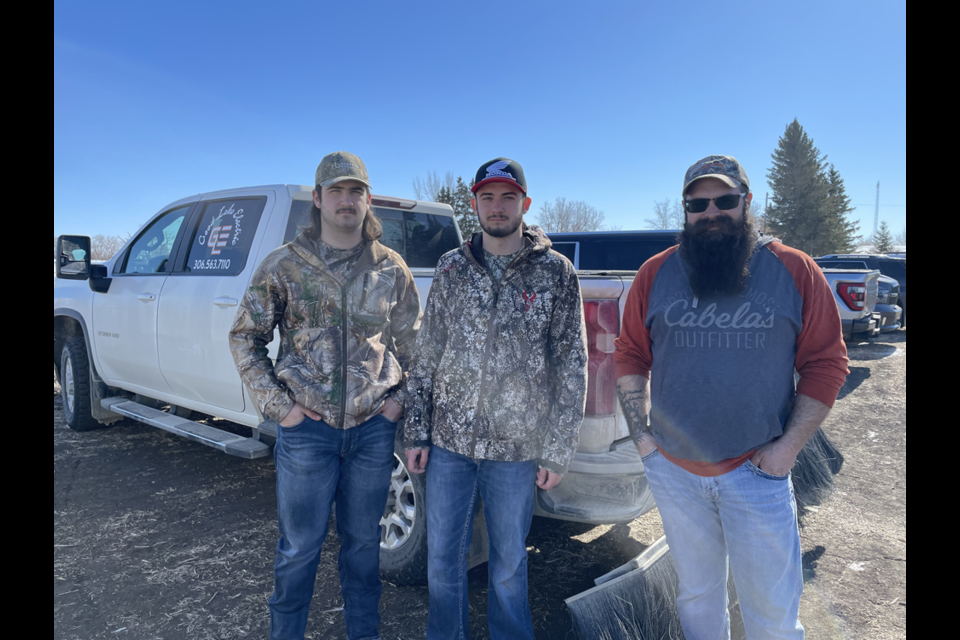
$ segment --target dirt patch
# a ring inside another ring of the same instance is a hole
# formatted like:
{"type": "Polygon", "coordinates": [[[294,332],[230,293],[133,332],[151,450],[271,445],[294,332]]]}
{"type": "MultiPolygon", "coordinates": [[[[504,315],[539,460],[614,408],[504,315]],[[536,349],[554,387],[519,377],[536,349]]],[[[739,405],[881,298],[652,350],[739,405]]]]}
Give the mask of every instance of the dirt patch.
{"type": "MultiPolygon", "coordinates": [[[[272,566],[277,535],[273,461],[242,461],[129,420],[106,430],[78,434],[65,427],[55,384],[54,413],[55,499],[54,525],[55,640],[136,639],[230,639],[267,637],[267,600],[272,590],[272,566]]],[[[833,497],[808,517],[802,535],[807,584],[800,615],[812,639],[883,639],[906,638],[906,333],[850,349],[853,374],[825,428],[848,459],[833,497]]],[[[562,600],[592,586],[592,580],[635,556],[663,533],[656,510],[628,525],[593,527],[536,518],[529,540],[531,608],[538,640],[575,638],[562,600]]],[[[412,640],[424,637],[429,598],[426,588],[385,585],[381,605],[384,640],[412,640]]],[[[318,573],[308,639],[345,638],[336,567],[337,539],[329,536],[318,573]]],[[[486,568],[481,566],[470,573],[471,639],[486,638],[486,568]]]]}

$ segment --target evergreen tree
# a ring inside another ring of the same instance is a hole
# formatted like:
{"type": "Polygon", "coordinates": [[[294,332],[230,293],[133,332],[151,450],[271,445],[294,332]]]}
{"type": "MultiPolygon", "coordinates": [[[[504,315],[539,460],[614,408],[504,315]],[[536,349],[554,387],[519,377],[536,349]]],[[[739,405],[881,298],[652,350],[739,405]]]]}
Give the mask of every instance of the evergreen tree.
{"type": "Polygon", "coordinates": [[[887,222],[883,221],[873,239],[873,244],[877,252],[881,254],[886,254],[891,253],[894,249],[894,242],[893,235],[887,222]]]}
{"type": "Polygon", "coordinates": [[[453,195],[454,202],[453,206],[458,225],[464,238],[468,238],[473,234],[481,231],[477,216],[471,206],[473,179],[468,186],[461,177],[458,177],[453,195]]]}
{"type": "Polygon", "coordinates": [[[831,235],[831,213],[828,204],[829,183],[825,171],[825,158],[796,119],[787,128],[772,156],[773,164],[767,176],[774,191],[768,212],[768,233],[778,236],[785,244],[801,250],[813,256],[823,255],[832,248],[831,235]]]}
{"type": "Polygon", "coordinates": [[[845,253],[854,250],[859,240],[859,225],[847,217],[855,209],[851,205],[851,199],[846,194],[844,182],[836,168],[831,164],[827,176],[828,185],[827,200],[829,215],[830,246],[821,254],[832,253],[845,253]]]}
{"type": "Polygon", "coordinates": [[[454,191],[445,186],[440,188],[434,196],[433,201],[435,202],[449,205],[454,209],[455,202],[454,191]]]}

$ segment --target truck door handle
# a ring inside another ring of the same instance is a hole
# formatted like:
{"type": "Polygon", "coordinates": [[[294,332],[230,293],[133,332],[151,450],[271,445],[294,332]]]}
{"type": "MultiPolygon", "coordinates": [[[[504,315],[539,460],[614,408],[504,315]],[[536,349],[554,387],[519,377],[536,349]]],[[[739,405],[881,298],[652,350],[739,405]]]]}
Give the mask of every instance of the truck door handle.
{"type": "Polygon", "coordinates": [[[138,299],[143,302],[153,302],[156,300],[156,296],[153,294],[145,293],[138,295],[138,299]]]}
{"type": "Polygon", "coordinates": [[[214,300],[215,305],[221,308],[225,308],[234,307],[238,306],[238,300],[230,298],[219,298],[214,300]]]}

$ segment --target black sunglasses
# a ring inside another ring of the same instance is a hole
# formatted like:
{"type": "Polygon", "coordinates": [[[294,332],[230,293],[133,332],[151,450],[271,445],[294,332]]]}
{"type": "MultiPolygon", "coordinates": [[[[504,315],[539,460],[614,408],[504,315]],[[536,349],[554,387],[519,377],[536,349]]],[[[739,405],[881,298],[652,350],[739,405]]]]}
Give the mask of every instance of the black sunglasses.
{"type": "Polygon", "coordinates": [[[717,208],[721,210],[730,210],[736,208],[744,194],[728,194],[714,198],[697,198],[684,201],[685,210],[689,213],[701,213],[707,210],[711,202],[715,202],[717,208]]]}

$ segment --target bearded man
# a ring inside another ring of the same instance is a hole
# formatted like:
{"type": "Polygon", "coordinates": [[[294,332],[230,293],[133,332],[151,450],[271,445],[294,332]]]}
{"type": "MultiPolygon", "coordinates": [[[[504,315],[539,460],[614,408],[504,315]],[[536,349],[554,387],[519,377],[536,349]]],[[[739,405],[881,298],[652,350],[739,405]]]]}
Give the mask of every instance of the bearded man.
{"type": "Polygon", "coordinates": [[[732,569],[748,639],[800,639],[805,635],[798,616],[802,588],[801,551],[791,473],[798,453],[826,418],[849,372],[838,310],[826,279],[810,257],[771,238],[758,238],[748,212],[752,196],[746,171],[734,157],[712,155],[693,164],[686,172],[682,194],[687,219],[678,245],[649,260],[640,270],[627,297],[621,336],[616,343],[618,394],[660,512],[681,585],[677,608],[688,640],[730,638],[727,596],[728,569],[732,569]],[[795,387],[794,370],[801,376],[795,387]]]}
{"type": "Polygon", "coordinates": [[[428,640],[459,640],[469,637],[467,563],[475,512],[482,499],[489,544],[488,624],[491,640],[534,640],[527,586],[527,539],[532,519],[536,486],[548,492],[559,484],[577,450],[586,397],[587,375],[586,332],[579,281],[571,262],[555,251],[542,229],[522,222],[531,204],[522,167],[515,160],[497,158],[482,165],[476,175],[472,203],[483,231],[440,259],[431,288],[410,371],[403,437],[409,471],[422,474],[426,468],[429,591],[428,640]]]}

